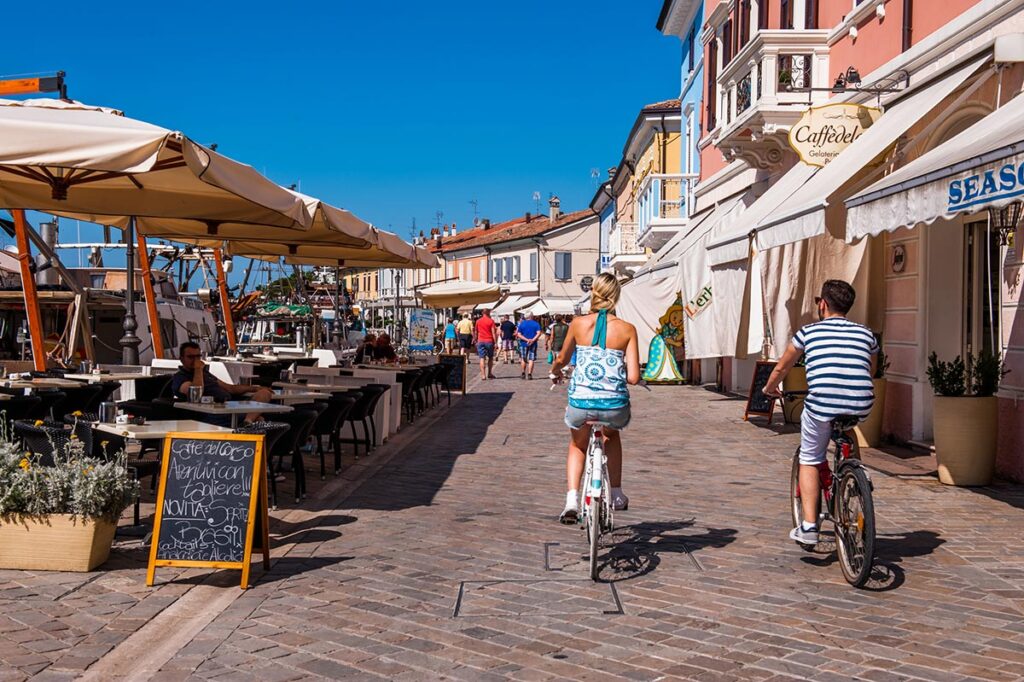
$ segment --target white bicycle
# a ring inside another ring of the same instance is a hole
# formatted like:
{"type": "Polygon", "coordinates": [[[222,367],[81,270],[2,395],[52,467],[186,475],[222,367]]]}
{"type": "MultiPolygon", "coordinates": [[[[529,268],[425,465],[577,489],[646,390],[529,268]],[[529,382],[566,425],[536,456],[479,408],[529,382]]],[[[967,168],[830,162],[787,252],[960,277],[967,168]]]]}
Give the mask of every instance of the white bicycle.
{"type": "Polygon", "coordinates": [[[592,421],[585,423],[592,429],[585,460],[585,468],[579,489],[581,498],[578,507],[581,511],[581,522],[586,532],[589,543],[589,572],[592,580],[598,581],[598,550],[602,533],[611,533],[614,527],[613,510],[603,432],[604,422],[592,421]]]}

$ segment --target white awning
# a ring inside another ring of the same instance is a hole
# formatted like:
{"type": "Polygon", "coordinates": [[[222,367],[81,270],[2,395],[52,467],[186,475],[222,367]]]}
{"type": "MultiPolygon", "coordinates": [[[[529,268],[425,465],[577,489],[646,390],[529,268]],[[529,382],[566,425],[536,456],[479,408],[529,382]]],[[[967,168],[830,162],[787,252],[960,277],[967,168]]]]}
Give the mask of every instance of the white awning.
{"type": "Polygon", "coordinates": [[[511,294],[492,309],[492,316],[511,315],[517,310],[536,301],[539,298],[535,295],[523,295],[511,294]]]}
{"type": "Polygon", "coordinates": [[[522,312],[529,312],[536,316],[544,315],[548,314],[553,315],[570,315],[575,314],[575,303],[573,299],[545,298],[537,301],[531,305],[527,305],[517,309],[522,312]]]}
{"type": "Polygon", "coordinates": [[[938,219],[951,219],[960,214],[972,213],[1018,201],[1024,194],[1024,94],[1018,96],[964,131],[846,201],[848,211],[846,240],[850,241],[921,223],[929,224],[938,219]]]}
{"type": "Polygon", "coordinates": [[[457,280],[444,282],[420,289],[418,293],[427,307],[440,308],[492,303],[497,302],[500,297],[500,289],[498,285],[472,281],[457,280]]]}
{"type": "Polygon", "coordinates": [[[829,204],[829,198],[871,163],[875,161],[902,135],[965,82],[989,58],[986,54],[912,91],[898,102],[830,163],[822,169],[799,163],[765,192],[729,233],[710,244],[712,266],[746,258],[749,252],[749,240],[752,233],[758,252],[817,236],[826,232],[825,211],[829,204]]]}
{"type": "Polygon", "coordinates": [[[658,270],[678,265],[680,256],[692,241],[691,236],[702,231],[707,227],[707,222],[716,212],[716,207],[712,207],[691,217],[687,225],[671,238],[635,275],[639,275],[645,272],[658,270]]]}
{"type": "Polygon", "coordinates": [[[637,329],[639,354],[641,363],[646,363],[651,341],[660,332],[661,324],[660,319],[679,296],[679,268],[664,268],[657,271],[648,271],[635,277],[622,285],[620,297],[615,312],[619,318],[634,325],[637,329]]]}

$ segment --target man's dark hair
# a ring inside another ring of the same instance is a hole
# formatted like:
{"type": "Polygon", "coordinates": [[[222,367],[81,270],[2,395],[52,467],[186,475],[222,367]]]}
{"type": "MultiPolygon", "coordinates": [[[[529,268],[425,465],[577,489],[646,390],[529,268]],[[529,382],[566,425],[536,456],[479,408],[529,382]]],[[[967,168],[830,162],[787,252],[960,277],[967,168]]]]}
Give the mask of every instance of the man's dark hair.
{"type": "Polygon", "coordinates": [[[853,287],[845,281],[832,279],[834,280],[827,280],[822,286],[821,293],[821,297],[828,305],[831,312],[843,315],[847,314],[854,304],[856,297],[856,293],[853,287]]]}
{"type": "Polygon", "coordinates": [[[183,358],[186,351],[190,349],[201,350],[200,346],[196,343],[191,341],[186,341],[179,346],[179,359],[183,358]]]}

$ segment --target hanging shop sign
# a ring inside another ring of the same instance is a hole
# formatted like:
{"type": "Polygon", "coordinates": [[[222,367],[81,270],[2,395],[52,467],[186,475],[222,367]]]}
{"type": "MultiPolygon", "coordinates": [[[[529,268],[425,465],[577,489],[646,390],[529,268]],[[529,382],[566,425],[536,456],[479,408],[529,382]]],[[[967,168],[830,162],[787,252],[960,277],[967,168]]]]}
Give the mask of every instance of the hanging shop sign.
{"type": "Polygon", "coordinates": [[[791,127],[789,134],[789,144],[797,153],[803,163],[813,166],[824,167],[852,143],[882,115],[881,109],[855,104],[839,103],[809,108],[797,123],[791,127]]]}

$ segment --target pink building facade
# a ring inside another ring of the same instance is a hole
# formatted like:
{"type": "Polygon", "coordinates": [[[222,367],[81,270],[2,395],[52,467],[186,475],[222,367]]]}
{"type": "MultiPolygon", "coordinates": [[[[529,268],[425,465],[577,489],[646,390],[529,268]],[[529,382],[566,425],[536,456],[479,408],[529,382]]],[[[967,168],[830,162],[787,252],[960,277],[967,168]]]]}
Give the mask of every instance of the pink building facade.
{"type": "Polygon", "coordinates": [[[741,311],[734,339],[720,348],[722,380],[732,390],[747,392],[753,363],[761,357],[776,357],[790,332],[811,318],[807,286],[779,286],[778,269],[804,263],[818,276],[841,271],[852,273],[862,301],[855,315],[879,333],[890,362],[883,431],[894,441],[927,444],[932,438],[932,394],[925,371],[931,351],[946,359],[992,347],[1002,354],[1010,371],[1000,387],[999,474],[1024,481],[1024,315],[1020,314],[1022,257],[1019,239],[1002,247],[987,234],[987,214],[981,212],[890,231],[883,225],[878,235],[847,240],[845,200],[961,133],[1020,93],[1024,84],[1024,64],[995,62],[993,44],[997,37],[1024,33],[1024,0],[706,0],[703,32],[706,78],[702,120],[701,184],[732,173],[741,185],[747,212],[734,209],[722,234],[750,235],[751,254],[733,267],[748,274],[741,311]],[[893,142],[831,185],[807,171],[787,140],[790,130],[810,107],[847,101],[883,109],[879,122],[893,129],[893,142]],[[770,211],[757,211],[761,196],[778,204],[776,214],[795,202],[820,200],[823,230],[803,239],[778,236],[770,211]],[[812,178],[794,185],[791,197],[781,201],[771,187],[802,175],[812,178]],[[828,187],[822,197],[805,197],[804,189],[828,187]],[[927,102],[909,115],[905,102],[927,102]],[[814,253],[828,253],[833,265],[824,262],[814,253]]]}

